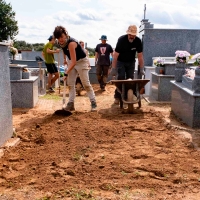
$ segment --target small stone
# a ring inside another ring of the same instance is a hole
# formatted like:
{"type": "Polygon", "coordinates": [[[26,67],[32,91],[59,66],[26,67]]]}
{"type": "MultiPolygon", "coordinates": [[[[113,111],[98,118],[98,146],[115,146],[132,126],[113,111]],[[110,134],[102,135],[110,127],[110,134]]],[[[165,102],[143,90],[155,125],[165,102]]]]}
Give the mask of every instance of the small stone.
{"type": "Polygon", "coordinates": [[[84,154],[85,157],[89,157],[89,154],[87,153],[84,154]]]}
{"type": "Polygon", "coordinates": [[[72,170],[68,170],[70,171],[67,171],[67,175],[74,176],[75,176],[75,174],[72,170]]]}
{"type": "Polygon", "coordinates": [[[63,124],[64,123],[63,120],[59,120],[58,119],[57,124],[63,124]]]}
{"type": "Polygon", "coordinates": [[[58,165],[54,162],[52,162],[52,166],[56,166],[58,165]]]}
{"type": "Polygon", "coordinates": [[[44,195],[48,198],[51,198],[52,197],[52,193],[50,192],[48,192],[44,195]]]}

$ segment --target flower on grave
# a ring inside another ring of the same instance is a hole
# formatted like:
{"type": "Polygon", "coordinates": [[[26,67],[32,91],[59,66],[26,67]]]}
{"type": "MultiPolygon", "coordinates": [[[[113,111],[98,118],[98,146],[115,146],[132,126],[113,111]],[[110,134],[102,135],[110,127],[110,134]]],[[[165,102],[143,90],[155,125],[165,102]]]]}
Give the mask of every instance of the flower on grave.
{"type": "Polygon", "coordinates": [[[9,50],[13,57],[13,61],[15,57],[16,54],[17,56],[18,52],[18,51],[15,47],[11,46],[10,46],[9,50]]]}
{"type": "Polygon", "coordinates": [[[164,64],[165,60],[163,58],[159,57],[153,60],[154,65],[156,65],[158,67],[164,67],[165,65],[164,64]]]}
{"type": "Polygon", "coordinates": [[[192,64],[195,66],[196,66],[200,67],[200,53],[196,53],[198,54],[193,55],[191,59],[194,60],[196,61],[192,64]]]}
{"type": "Polygon", "coordinates": [[[178,63],[187,63],[189,61],[190,57],[190,53],[186,51],[177,50],[175,53],[176,57],[175,55],[176,61],[178,63]]]}
{"type": "Polygon", "coordinates": [[[31,72],[27,69],[29,68],[23,68],[23,72],[31,72]]]}
{"type": "Polygon", "coordinates": [[[195,75],[195,70],[193,69],[187,69],[184,71],[186,71],[185,75],[190,78],[193,79],[194,79],[195,75]]]}

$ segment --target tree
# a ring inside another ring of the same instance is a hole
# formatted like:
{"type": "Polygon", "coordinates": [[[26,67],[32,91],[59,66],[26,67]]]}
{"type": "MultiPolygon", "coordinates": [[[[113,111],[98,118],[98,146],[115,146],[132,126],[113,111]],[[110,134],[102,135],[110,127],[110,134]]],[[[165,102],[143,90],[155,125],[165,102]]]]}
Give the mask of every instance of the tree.
{"type": "Polygon", "coordinates": [[[89,56],[92,57],[95,55],[95,49],[93,48],[88,47],[86,48],[89,52],[89,56]]]}
{"type": "Polygon", "coordinates": [[[32,50],[33,47],[32,44],[26,43],[26,41],[16,41],[18,40],[14,41],[14,42],[13,46],[19,50],[32,50]]]}
{"type": "Polygon", "coordinates": [[[34,49],[34,51],[42,51],[44,47],[44,43],[38,43],[32,44],[28,43],[25,41],[21,41],[15,40],[13,46],[19,50],[30,50],[34,49]]]}
{"type": "Polygon", "coordinates": [[[15,13],[16,12],[12,11],[12,7],[10,3],[8,5],[4,0],[0,0],[0,41],[9,39],[8,38],[9,35],[11,39],[15,39],[14,38],[18,33],[18,28],[17,21],[15,19],[15,13]]]}

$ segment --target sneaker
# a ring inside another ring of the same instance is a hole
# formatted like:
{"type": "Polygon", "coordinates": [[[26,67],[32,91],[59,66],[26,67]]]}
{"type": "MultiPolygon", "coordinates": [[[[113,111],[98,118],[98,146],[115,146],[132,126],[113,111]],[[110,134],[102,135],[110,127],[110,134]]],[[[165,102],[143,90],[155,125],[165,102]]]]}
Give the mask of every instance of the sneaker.
{"type": "Polygon", "coordinates": [[[74,102],[68,102],[66,108],[65,106],[64,110],[69,111],[74,111],[75,110],[74,106],[74,102]]]}
{"type": "Polygon", "coordinates": [[[93,112],[98,111],[96,110],[97,106],[97,105],[95,101],[92,101],[91,104],[91,112],[93,112]]]}
{"type": "Polygon", "coordinates": [[[119,104],[120,102],[120,100],[116,98],[114,102],[114,104],[119,104]]]}
{"type": "Polygon", "coordinates": [[[101,90],[104,91],[105,91],[105,86],[101,86],[101,90]]]}
{"type": "Polygon", "coordinates": [[[51,92],[55,92],[55,91],[51,86],[48,91],[51,92]]]}

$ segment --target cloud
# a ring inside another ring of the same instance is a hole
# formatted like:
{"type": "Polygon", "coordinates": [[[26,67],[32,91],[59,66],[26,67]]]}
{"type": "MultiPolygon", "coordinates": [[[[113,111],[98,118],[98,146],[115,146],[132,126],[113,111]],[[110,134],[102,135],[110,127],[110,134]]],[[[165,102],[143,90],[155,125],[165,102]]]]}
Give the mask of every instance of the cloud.
{"type": "Polygon", "coordinates": [[[66,11],[62,11],[58,13],[56,13],[53,15],[52,16],[53,20],[58,23],[63,24],[63,23],[67,24],[65,23],[70,24],[81,25],[82,23],[82,21],[80,17],[74,13],[72,12],[66,11]]]}
{"type": "Polygon", "coordinates": [[[88,9],[82,9],[84,10],[80,10],[75,13],[75,14],[81,18],[81,20],[90,20],[97,21],[101,21],[102,19],[94,10],[88,9]]]}
{"type": "MultiPolygon", "coordinates": [[[[53,5],[46,10],[46,2],[42,2],[38,0],[35,0],[35,4],[40,5],[40,9],[35,9],[33,13],[29,11],[32,9],[24,4],[23,10],[15,10],[17,14],[17,19],[19,23],[19,34],[16,38],[23,38],[28,42],[33,42],[40,39],[45,43],[47,38],[53,31],[56,25],[61,25],[65,26],[71,36],[77,39],[81,39],[88,43],[88,47],[94,47],[100,42],[99,39],[102,34],[108,35],[108,43],[115,47],[118,37],[126,33],[127,28],[130,24],[134,24],[139,27],[144,14],[144,4],[146,4],[146,17],[154,26],[154,28],[169,28],[200,29],[200,14],[198,9],[200,6],[200,0],[147,0],[149,1],[143,0],[138,1],[136,0],[98,0],[94,1],[90,0],[49,0],[49,4],[53,5]],[[22,13],[26,9],[28,10],[22,13]]],[[[16,0],[8,0],[14,2],[16,0]]],[[[21,5],[18,9],[22,9],[21,5]]],[[[25,2],[25,0],[19,0],[25,2]]]]}

